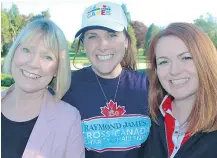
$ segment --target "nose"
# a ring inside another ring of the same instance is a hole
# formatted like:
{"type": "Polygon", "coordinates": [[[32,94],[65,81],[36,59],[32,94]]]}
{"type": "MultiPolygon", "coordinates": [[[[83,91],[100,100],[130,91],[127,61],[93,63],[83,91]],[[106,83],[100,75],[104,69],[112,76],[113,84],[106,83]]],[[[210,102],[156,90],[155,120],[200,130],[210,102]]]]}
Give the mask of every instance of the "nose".
{"type": "Polygon", "coordinates": [[[100,51],[104,52],[105,51],[108,49],[108,43],[109,43],[107,39],[103,38],[101,38],[99,42],[99,47],[100,51]]]}
{"type": "Polygon", "coordinates": [[[170,74],[173,76],[175,76],[182,73],[184,65],[182,65],[177,61],[175,62],[173,62],[170,66],[170,74]]]}
{"type": "Polygon", "coordinates": [[[29,60],[29,65],[33,68],[39,68],[41,64],[40,63],[40,57],[39,53],[33,53],[32,56],[31,60],[29,60]]]}

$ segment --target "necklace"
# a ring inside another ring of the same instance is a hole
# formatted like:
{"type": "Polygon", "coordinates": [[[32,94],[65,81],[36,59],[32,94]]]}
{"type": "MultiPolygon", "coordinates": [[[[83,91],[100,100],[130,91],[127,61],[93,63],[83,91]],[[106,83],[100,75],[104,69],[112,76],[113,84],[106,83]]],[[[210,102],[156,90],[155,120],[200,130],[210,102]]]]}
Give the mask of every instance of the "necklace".
{"type": "MultiPolygon", "coordinates": [[[[99,80],[97,75],[95,74],[97,80],[103,94],[107,102],[108,105],[109,101],[105,94],[105,93],[99,80]]],[[[121,76],[122,72],[121,73],[119,76],[117,85],[114,98],[113,101],[114,103],[116,98],[116,97],[119,86],[121,76]]]]}

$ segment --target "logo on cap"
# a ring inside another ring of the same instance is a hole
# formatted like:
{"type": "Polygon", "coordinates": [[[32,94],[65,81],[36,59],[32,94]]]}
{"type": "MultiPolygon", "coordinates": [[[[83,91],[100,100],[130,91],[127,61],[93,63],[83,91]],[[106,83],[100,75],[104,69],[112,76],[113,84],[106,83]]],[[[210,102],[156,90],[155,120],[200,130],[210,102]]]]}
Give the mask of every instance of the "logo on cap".
{"type": "Polygon", "coordinates": [[[88,18],[95,16],[98,16],[111,15],[111,7],[107,5],[103,4],[104,5],[95,5],[89,8],[87,15],[87,19],[88,18]]]}

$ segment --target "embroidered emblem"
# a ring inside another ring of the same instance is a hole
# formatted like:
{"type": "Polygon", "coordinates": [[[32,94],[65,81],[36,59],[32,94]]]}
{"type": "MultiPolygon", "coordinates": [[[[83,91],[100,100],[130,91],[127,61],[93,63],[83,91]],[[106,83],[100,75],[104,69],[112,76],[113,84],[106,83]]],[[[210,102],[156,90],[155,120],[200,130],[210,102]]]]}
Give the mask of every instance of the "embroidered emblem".
{"type": "Polygon", "coordinates": [[[94,16],[98,16],[111,15],[111,7],[107,5],[103,5],[105,4],[101,5],[97,5],[99,6],[95,5],[93,6],[88,9],[87,18],[89,18],[94,16]]]}

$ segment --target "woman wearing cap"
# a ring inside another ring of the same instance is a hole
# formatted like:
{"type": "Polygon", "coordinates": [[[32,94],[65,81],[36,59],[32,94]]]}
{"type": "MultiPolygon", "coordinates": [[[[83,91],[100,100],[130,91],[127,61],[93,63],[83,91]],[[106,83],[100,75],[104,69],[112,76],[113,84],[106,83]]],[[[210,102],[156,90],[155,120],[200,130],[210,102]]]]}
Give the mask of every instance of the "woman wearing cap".
{"type": "Polygon", "coordinates": [[[127,20],[121,6],[117,4],[105,2],[100,2],[86,9],[83,14],[82,23],[82,27],[77,33],[75,37],[79,36],[79,43],[78,47],[82,43],[92,66],[73,72],[72,77],[72,83],[70,89],[63,98],[63,100],[77,107],[81,113],[82,119],[83,136],[85,140],[86,154],[86,158],[109,158],[113,157],[118,158],[134,158],[138,157],[140,149],[140,145],[145,142],[149,133],[150,124],[150,120],[147,116],[147,79],[146,74],[134,71],[136,68],[136,54],[133,50],[130,37],[127,31],[127,20]]]}
{"type": "Polygon", "coordinates": [[[217,158],[217,96],[217,54],[216,49],[212,42],[209,38],[202,30],[191,24],[185,23],[173,23],[154,37],[150,45],[150,56],[151,68],[149,73],[150,84],[149,101],[150,111],[153,121],[149,139],[145,142],[148,144],[143,158],[217,158]]]}
{"type": "Polygon", "coordinates": [[[63,33],[59,27],[51,21],[46,19],[39,19],[28,23],[16,38],[9,51],[4,62],[4,68],[5,72],[11,73],[14,80],[15,80],[15,84],[5,91],[2,92],[1,99],[1,157],[6,158],[85,158],[84,142],[82,134],[81,123],[81,118],[77,109],[65,102],[61,101],[62,97],[68,89],[70,85],[71,77],[70,63],[68,55],[68,47],[67,42],[63,33]],[[54,96],[50,94],[47,88],[48,86],[53,88],[55,94],[54,96]]]}

